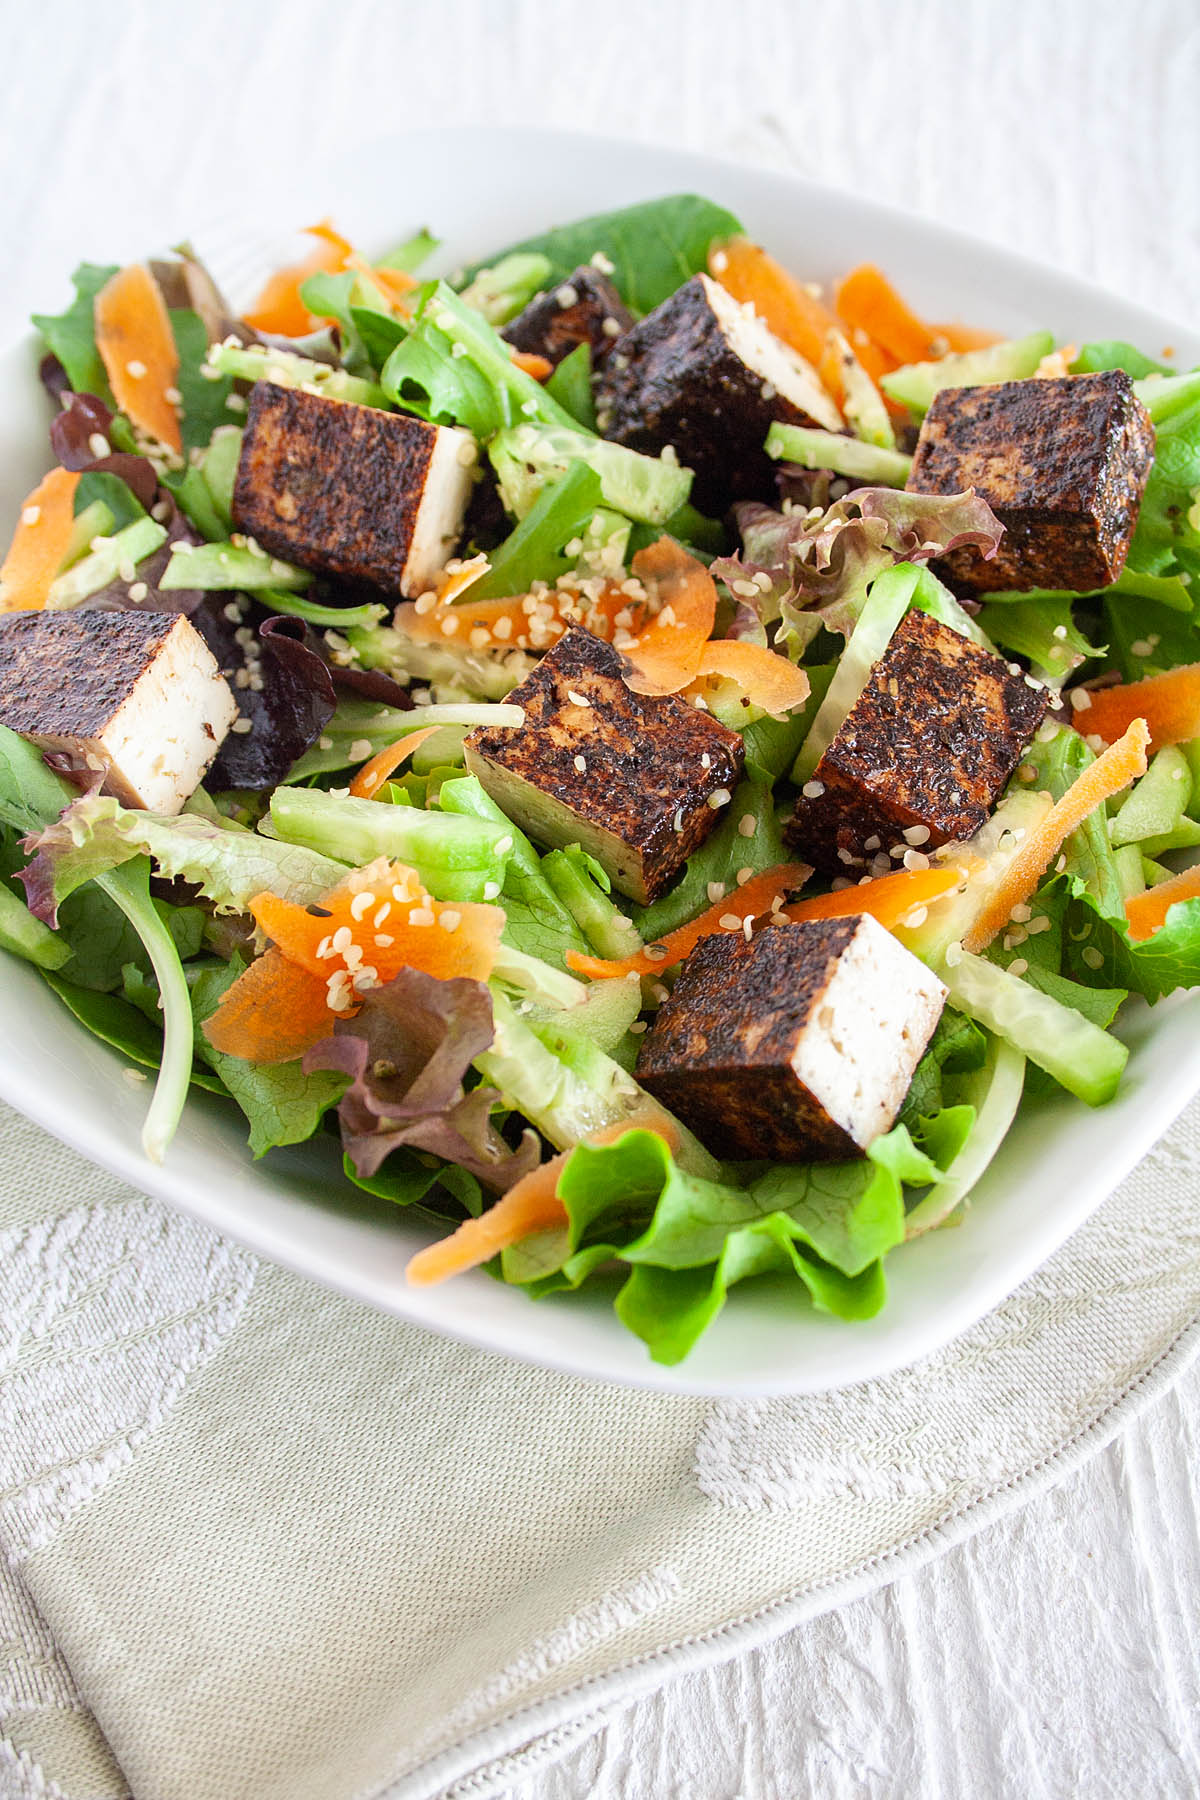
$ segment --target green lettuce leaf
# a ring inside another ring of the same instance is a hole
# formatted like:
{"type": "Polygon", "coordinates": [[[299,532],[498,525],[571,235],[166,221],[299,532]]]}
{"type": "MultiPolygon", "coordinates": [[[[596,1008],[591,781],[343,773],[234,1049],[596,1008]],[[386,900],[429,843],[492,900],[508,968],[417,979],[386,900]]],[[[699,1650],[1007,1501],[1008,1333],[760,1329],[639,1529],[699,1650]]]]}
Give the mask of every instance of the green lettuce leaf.
{"type": "Polygon", "coordinates": [[[206,360],[209,346],[207,329],[199,314],[188,309],[170,309],[169,318],[179,360],[179,369],[176,382],[180,392],[181,433],[184,453],[207,446],[218,426],[238,423],[226,405],[234,384],[228,376],[212,379],[203,375],[201,369],[206,360]]]}
{"type": "Polygon", "coordinates": [[[76,297],[61,315],[33,315],[32,322],[65,370],[72,390],[78,393],[91,393],[111,403],[112,397],[103,364],[96,347],[94,323],[94,299],[99,291],[118,270],[117,265],[102,266],[86,263],[79,264],[72,277],[76,297]]]}
{"type": "Polygon", "coordinates": [[[680,879],[667,893],[647,907],[631,907],[632,918],[644,941],[649,943],[702,913],[711,903],[708,891],[711,884],[722,884],[728,893],[736,889],[738,872],[746,867],[756,873],[789,860],[776,811],[770,783],[753,777],[738,786],[728,807],[722,809],[721,822],[689,860],[680,879]]]}

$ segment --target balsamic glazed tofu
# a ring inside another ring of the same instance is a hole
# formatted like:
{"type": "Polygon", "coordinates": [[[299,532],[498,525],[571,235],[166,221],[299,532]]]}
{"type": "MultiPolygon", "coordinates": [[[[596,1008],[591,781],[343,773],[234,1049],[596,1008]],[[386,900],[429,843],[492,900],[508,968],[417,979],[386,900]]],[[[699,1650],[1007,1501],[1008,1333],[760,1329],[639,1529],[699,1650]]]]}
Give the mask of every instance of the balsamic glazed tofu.
{"type": "Polygon", "coordinates": [[[564,283],[535,297],[499,334],[517,350],[543,356],[555,366],[581,343],[588,343],[593,368],[598,367],[611,352],[617,339],[633,325],[634,319],[611,281],[592,265],[584,264],[574,270],[564,283]]]}
{"type": "Polygon", "coordinates": [[[839,433],[843,429],[841,415],[810,366],[772,334],[751,307],[741,305],[718,283],[699,273],[619,339],[602,372],[597,391],[599,428],[606,437],[653,455],[672,445],[680,462],[695,472],[692,500],[702,509],[724,511],[731,500],[773,493],[775,467],[762,448],[772,421],[819,426],[839,433]]]}
{"type": "Polygon", "coordinates": [[[935,975],[870,915],[766,927],[749,941],[739,932],[706,937],[690,953],[643,1043],[636,1067],[637,1081],[672,1111],[720,1158],[794,1161],[843,1160],[857,1156],[893,1123],[942,1010],[947,990],[935,975]]]}
{"type": "Polygon", "coordinates": [[[87,768],[105,771],[105,789],[125,804],[176,815],[214,759],[238,712],[234,695],[202,637],[183,614],[98,610],[81,612],[18,612],[0,623],[0,721],[42,749],[69,753],[87,768]]]}
{"type": "Polygon", "coordinates": [[[887,649],[801,793],[784,835],[816,866],[837,875],[863,870],[876,858],[969,837],[983,824],[1047,711],[1048,691],[924,612],[912,610],[902,618],[887,649]]]}
{"type": "Polygon", "coordinates": [[[906,485],[911,492],[947,495],[973,487],[1006,527],[997,555],[986,562],[973,547],[953,551],[943,565],[958,588],[977,592],[1044,587],[1087,592],[1114,583],[1123,568],[1155,450],[1154,425],[1124,370],[1061,378],[1029,380],[939,391],[923,423],[906,485]]]}
{"type": "Polygon", "coordinates": [[[622,658],[611,645],[578,626],[569,630],[507,699],[525,710],[524,724],[516,729],[478,728],[465,739],[466,765],[506,813],[535,840],[557,848],[577,843],[598,860],[619,892],[644,905],[657,898],[713,829],[743,770],[744,750],[740,735],[676,696],[644,697],[632,692],[621,678],[622,658]]]}
{"type": "Polygon", "coordinates": [[[473,437],[464,431],[260,381],[252,388],[233,498],[233,525],[273,554],[300,565],[412,597],[430,588],[452,553],[460,534],[478,452],[473,437]]]}

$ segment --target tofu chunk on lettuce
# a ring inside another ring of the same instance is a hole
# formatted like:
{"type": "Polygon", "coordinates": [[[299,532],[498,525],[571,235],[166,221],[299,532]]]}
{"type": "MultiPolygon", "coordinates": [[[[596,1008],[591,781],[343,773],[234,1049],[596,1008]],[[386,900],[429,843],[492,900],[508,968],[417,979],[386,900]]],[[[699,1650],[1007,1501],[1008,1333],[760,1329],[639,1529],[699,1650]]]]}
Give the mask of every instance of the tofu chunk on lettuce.
{"type": "Polygon", "coordinates": [[[459,540],[477,458],[476,441],[465,431],[261,381],[252,388],[233,494],[233,525],[277,557],[337,577],[368,582],[388,592],[414,598],[434,585],[459,540]]]}
{"type": "Polygon", "coordinates": [[[82,767],[104,773],[104,789],[124,804],[170,815],[178,813],[213,761],[239,711],[233,693],[202,637],[185,616],[129,610],[68,613],[24,612],[0,622],[0,721],[43,750],[68,754],[82,767]]]}
{"type": "Polygon", "coordinates": [[[745,751],[740,735],[676,696],[646,697],[633,693],[623,681],[621,656],[610,644],[578,626],[569,630],[507,699],[525,710],[520,728],[479,728],[465,742],[466,765],[510,818],[538,842],[559,848],[578,843],[600,863],[617,891],[644,905],[659,897],[714,828],[742,772],[745,751]]]}
{"type": "Polygon", "coordinates": [[[768,927],[747,941],[741,932],[708,936],[690,953],[642,1046],[635,1071],[638,1082],[685,1122],[707,1148],[720,1158],[805,1162],[856,1158],[895,1121],[917,1066],[942,1012],[947,990],[934,974],[869,915],[865,915],[768,927]]]}
{"type": "Polygon", "coordinates": [[[582,343],[589,347],[591,366],[598,367],[610,354],[618,338],[635,322],[612,282],[595,267],[586,264],[576,268],[562,284],[534,297],[516,317],[503,327],[499,334],[517,350],[542,355],[555,366],[582,343]]]}
{"type": "Polygon", "coordinates": [[[778,421],[839,432],[844,428],[838,409],[810,365],[775,336],[749,305],[741,305],[711,277],[698,273],[618,340],[602,371],[597,388],[598,424],[604,436],[655,456],[671,445],[680,463],[695,471],[692,499],[702,510],[720,512],[733,500],[774,494],[774,467],[763,448],[771,423],[778,421]]]}
{"type": "Polygon", "coordinates": [[[912,492],[946,495],[974,488],[1006,527],[997,555],[985,561],[974,548],[956,550],[944,561],[954,585],[967,591],[1027,590],[1040,587],[1087,592],[1112,584],[1123,569],[1155,451],[1155,435],[1150,416],[1122,369],[1056,379],[1033,379],[940,390],[923,421],[906,486],[912,492]]]}
{"type": "Polygon", "coordinates": [[[802,789],[784,835],[815,866],[835,875],[882,873],[905,856],[972,836],[987,819],[1048,709],[1048,691],[924,611],[906,612],[859,696],[802,789]]]}

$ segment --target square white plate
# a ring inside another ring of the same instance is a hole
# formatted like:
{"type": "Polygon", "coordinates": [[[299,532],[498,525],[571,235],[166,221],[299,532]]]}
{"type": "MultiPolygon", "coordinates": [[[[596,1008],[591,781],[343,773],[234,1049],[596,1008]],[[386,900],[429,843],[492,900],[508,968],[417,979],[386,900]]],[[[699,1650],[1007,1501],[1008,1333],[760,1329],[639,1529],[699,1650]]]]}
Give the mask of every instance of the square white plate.
{"type": "MultiPolygon", "coordinates": [[[[890,1300],[878,1319],[853,1326],[813,1312],[797,1282],[759,1281],[735,1289],[721,1317],[682,1368],[659,1369],[614,1317],[610,1289],[533,1301],[479,1272],[434,1289],[407,1289],[402,1267],[431,1232],[345,1183],[333,1141],[250,1160],[238,1111],[204,1094],[192,1099],[163,1169],[148,1165],[137,1146],[147,1091],[121,1079],[122,1060],[81,1029],[30,968],[6,958],[0,976],[0,1095],[93,1160],[280,1263],[394,1314],[483,1347],[580,1375],[680,1392],[755,1394],[818,1391],[883,1374],[925,1355],[979,1319],[1047,1258],[1122,1180],[1200,1086],[1200,991],[1149,1008],[1131,1004],[1121,1029],[1132,1053],[1120,1096],[1095,1112],[1065,1095],[1023,1112],[957,1228],[928,1235],[889,1258],[890,1300]]],[[[963,319],[1012,334],[1047,325],[1064,338],[1123,337],[1154,353],[1172,343],[1181,368],[1200,360],[1200,339],[1177,325],[1062,274],[953,232],[797,180],[681,153],[568,134],[457,128],[400,135],[344,159],[312,202],[359,243],[380,250],[425,222],[445,240],[438,266],[447,270],[557,222],[675,191],[696,190],[727,206],[786,264],[806,279],[831,280],[860,260],[878,261],[926,317],[963,319]]],[[[46,408],[35,379],[36,355],[29,340],[0,357],[0,530],[6,538],[21,499],[47,466],[46,408]]],[[[198,244],[242,303],[276,250],[253,222],[233,222],[198,244]]],[[[54,298],[30,293],[30,309],[54,298]]]]}

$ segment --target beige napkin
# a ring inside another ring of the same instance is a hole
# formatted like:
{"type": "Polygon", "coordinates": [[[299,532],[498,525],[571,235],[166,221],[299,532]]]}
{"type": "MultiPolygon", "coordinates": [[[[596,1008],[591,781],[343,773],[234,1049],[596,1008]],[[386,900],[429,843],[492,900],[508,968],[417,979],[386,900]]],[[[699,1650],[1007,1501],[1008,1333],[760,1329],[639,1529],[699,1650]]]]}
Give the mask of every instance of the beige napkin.
{"type": "Polygon", "coordinates": [[[582,1721],[697,1661],[728,1655],[898,1573],[1011,1505],[1101,1441],[1192,1352],[1200,1307],[1200,1106],[1196,1104],[1101,1212],[1006,1304],[955,1344],[903,1374],[813,1399],[709,1402],[587,1384],[443,1341],[279,1271],[98,1171],[12,1113],[0,1112],[0,1552],[0,1796],[119,1800],[413,1800],[449,1789],[481,1797],[515,1776],[510,1756],[537,1738],[564,1744],[582,1721]]]}

